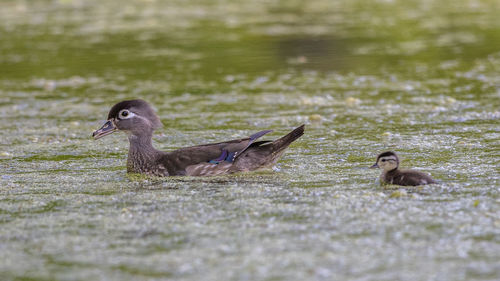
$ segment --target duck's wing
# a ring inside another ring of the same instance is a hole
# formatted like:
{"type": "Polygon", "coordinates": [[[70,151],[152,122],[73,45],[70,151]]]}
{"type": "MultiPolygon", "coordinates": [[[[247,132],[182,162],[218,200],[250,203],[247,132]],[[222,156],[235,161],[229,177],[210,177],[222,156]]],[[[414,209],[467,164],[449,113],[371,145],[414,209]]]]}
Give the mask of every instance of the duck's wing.
{"type": "Polygon", "coordinates": [[[253,144],[261,144],[266,143],[269,141],[257,142],[254,141],[273,130],[265,130],[254,134],[247,138],[245,138],[216,143],[195,146],[183,148],[167,153],[160,160],[167,169],[170,175],[187,175],[186,168],[189,166],[200,164],[207,164],[232,163],[236,158],[253,144]]]}
{"type": "Polygon", "coordinates": [[[405,183],[404,185],[412,186],[416,186],[430,184],[436,183],[437,182],[433,179],[427,174],[419,171],[411,170],[405,170],[401,175],[401,182],[405,183]]]}

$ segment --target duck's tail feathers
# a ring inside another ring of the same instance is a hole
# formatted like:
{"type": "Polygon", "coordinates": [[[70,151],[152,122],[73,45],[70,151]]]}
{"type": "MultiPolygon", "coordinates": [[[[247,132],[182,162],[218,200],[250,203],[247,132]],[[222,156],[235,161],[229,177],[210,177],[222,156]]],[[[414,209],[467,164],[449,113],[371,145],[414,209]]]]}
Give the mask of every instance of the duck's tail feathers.
{"type": "Polygon", "coordinates": [[[278,153],[282,151],[288,147],[291,143],[301,137],[304,133],[305,126],[303,123],[302,125],[296,128],[292,131],[286,135],[272,142],[273,149],[273,153],[278,153]]]}

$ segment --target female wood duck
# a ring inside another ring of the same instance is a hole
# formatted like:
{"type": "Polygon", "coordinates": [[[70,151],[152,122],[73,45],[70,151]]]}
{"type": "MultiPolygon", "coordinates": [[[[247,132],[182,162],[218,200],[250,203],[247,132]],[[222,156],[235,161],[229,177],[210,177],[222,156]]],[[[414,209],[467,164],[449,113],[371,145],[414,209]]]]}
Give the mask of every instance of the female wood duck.
{"type": "Polygon", "coordinates": [[[381,184],[392,184],[404,186],[415,186],[436,183],[430,176],[421,172],[413,170],[399,170],[399,160],[396,154],[392,151],[388,151],[378,155],[376,162],[371,168],[382,168],[383,171],[380,177],[381,184]]]}
{"type": "Polygon", "coordinates": [[[127,164],[127,172],[134,173],[140,173],[158,176],[210,176],[250,171],[273,165],[280,157],[291,143],[304,134],[304,125],[300,126],[281,138],[273,141],[255,141],[272,130],[267,130],[256,133],[247,138],[184,148],[169,152],[163,152],[154,148],[152,144],[152,132],[162,126],[158,117],[148,103],[138,99],[119,102],[112,107],[108,115],[107,122],[99,129],[92,133],[95,140],[119,130],[127,132],[130,145],[127,164]]]}

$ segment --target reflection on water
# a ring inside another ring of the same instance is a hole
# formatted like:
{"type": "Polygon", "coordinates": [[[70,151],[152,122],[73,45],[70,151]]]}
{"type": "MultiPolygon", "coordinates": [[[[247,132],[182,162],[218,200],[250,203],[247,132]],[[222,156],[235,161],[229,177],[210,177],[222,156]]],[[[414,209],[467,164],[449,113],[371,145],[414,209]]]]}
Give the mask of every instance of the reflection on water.
{"type": "Polygon", "coordinates": [[[274,55],[290,65],[298,66],[301,65],[305,68],[326,71],[345,70],[349,67],[348,58],[351,54],[349,51],[349,43],[344,40],[332,38],[299,37],[297,38],[286,38],[278,40],[275,51],[278,52],[274,55]]]}
{"type": "Polygon", "coordinates": [[[0,275],[5,279],[107,279],[258,280],[277,279],[290,280],[331,279],[464,280],[499,279],[499,159],[500,25],[497,1],[172,1],[3,1],[0,5],[0,188],[0,275]],[[154,136],[155,147],[164,150],[242,137],[261,129],[274,129],[272,139],[305,122],[306,134],[296,142],[272,170],[213,178],[150,178],[124,173],[128,144],[124,133],[94,142],[89,135],[106,117],[110,105],[127,98],[144,98],[154,105],[164,125],[154,136]],[[379,152],[390,149],[398,152],[404,166],[428,172],[443,184],[408,189],[382,188],[376,182],[380,172],[367,169],[379,152]]]}

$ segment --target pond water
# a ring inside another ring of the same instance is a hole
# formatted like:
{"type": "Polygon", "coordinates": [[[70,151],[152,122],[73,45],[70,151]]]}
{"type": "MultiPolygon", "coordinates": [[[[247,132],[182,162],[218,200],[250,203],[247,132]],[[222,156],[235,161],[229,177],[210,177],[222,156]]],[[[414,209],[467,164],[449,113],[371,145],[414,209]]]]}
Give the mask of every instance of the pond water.
{"type": "Polygon", "coordinates": [[[500,280],[500,37],[499,2],[494,0],[416,1],[389,0],[369,1],[257,1],[53,0],[21,1],[7,0],[0,3],[0,278],[4,280],[483,280],[500,280]],[[115,134],[94,142],[90,133],[101,126],[114,102],[139,97],[153,104],[165,126],[154,134],[155,147],[164,150],[248,136],[262,129],[276,130],[268,136],[273,139],[306,122],[306,132],[271,170],[213,178],[147,178],[127,176],[125,167],[128,144],[125,134],[115,134]],[[381,171],[368,169],[379,152],[397,150],[403,165],[429,173],[442,183],[415,188],[380,187],[377,180],[381,171]]]}

